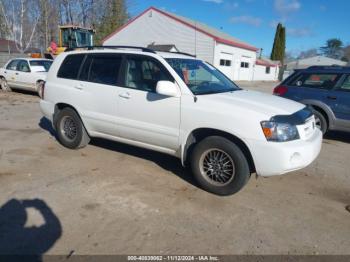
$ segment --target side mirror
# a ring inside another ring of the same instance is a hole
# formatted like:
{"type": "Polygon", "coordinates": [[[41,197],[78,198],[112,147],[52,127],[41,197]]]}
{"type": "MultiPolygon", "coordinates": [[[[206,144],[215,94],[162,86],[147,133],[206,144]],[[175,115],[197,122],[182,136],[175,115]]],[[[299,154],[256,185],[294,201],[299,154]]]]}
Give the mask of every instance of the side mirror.
{"type": "Polygon", "coordinates": [[[300,87],[302,84],[302,80],[301,82],[300,80],[296,82],[296,86],[300,87]]]}
{"type": "Polygon", "coordinates": [[[170,81],[158,81],[157,84],[156,88],[156,92],[161,95],[172,97],[180,97],[180,93],[177,86],[172,82],[170,81]]]}

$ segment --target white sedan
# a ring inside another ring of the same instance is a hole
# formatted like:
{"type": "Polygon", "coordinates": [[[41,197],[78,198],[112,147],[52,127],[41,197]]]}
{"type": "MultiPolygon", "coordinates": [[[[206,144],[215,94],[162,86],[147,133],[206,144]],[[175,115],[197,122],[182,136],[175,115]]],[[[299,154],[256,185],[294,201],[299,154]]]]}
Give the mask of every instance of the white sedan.
{"type": "Polygon", "coordinates": [[[0,68],[0,86],[2,90],[6,91],[10,91],[13,89],[20,89],[38,92],[39,96],[40,94],[41,87],[45,81],[47,73],[53,61],[48,59],[21,58],[17,58],[11,60],[7,62],[4,67],[0,68]]]}

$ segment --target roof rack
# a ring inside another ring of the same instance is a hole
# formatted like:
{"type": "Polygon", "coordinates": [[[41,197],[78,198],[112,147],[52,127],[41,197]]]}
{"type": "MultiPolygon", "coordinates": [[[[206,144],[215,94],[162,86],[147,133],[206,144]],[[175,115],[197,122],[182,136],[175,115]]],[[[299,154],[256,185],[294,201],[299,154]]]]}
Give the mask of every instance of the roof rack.
{"type": "Polygon", "coordinates": [[[71,48],[67,48],[65,51],[65,52],[77,50],[84,49],[90,50],[101,49],[137,49],[143,51],[143,52],[156,53],[154,50],[147,48],[143,47],[131,46],[127,46],[119,45],[117,46],[87,46],[71,48]]]}
{"type": "Polygon", "coordinates": [[[187,53],[183,52],[179,52],[175,51],[177,52],[167,51],[161,51],[153,50],[157,52],[169,53],[176,54],[180,54],[190,56],[196,58],[196,55],[194,55],[187,53]]]}
{"type": "Polygon", "coordinates": [[[307,68],[308,70],[319,69],[329,70],[330,69],[346,69],[349,67],[338,65],[330,65],[326,66],[311,66],[307,68]]]}

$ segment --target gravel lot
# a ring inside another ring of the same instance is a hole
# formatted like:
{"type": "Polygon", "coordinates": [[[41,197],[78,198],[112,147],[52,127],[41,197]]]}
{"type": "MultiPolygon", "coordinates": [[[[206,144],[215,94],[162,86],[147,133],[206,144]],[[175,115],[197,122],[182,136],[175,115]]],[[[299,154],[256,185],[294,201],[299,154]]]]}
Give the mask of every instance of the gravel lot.
{"type": "MultiPolygon", "coordinates": [[[[312,165],[303,170],[286,175],[268,178],[251,178],[247,186],[238,194],[228,197],[218,197],[199,189],[193,181],[189,172],[182,169],[180,162],[175,158],[154,152],[103,140],[93,140],[91,144],[82,150],[68,150],[56,142],[49,122],[42,118],[38,104],[39,99],[34,94],[18,92],[0,93],[0,207],[0,252],[21,252],[32,251],[50,254],[265,254],[350,254],[350,214],[345,208],[350,202],[350,166],[349,162],[350,148],[350,134],[334,132],[325,138],[320,156],[312,165]]],[[[241,83],[241,85],[271,93],[274,83],[241,83]]]]}

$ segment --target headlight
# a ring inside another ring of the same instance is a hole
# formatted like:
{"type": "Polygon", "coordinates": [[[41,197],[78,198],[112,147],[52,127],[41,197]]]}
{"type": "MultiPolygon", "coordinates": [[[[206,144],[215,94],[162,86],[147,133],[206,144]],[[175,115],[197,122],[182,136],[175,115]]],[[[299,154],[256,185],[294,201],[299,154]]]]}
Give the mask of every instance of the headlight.
{"type": "Polygon", "coordinates": [[[262,129],[265,136],[268,141],[282,142],[294,140],[299,139],[299,134],[297,129],[295,125],[293,125],[286,123],[281,123],[270,121],[264,121],[262,122],[261,123],[262,129]]]}

